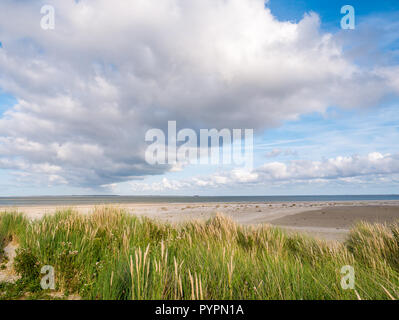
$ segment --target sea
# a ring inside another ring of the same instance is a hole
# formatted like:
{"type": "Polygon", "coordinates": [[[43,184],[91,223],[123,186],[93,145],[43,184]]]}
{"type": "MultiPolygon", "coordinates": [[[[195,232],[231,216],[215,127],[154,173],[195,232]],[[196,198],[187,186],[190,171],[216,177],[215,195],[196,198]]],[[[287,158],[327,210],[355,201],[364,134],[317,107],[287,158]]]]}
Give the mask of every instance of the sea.
{"type": "Polygon", "coordinates": [[[11,206],[52,206],[50,205],[61,206],[88,205],[135,203],[187,203],[210,202],[216,203],[235,202],[265,202],[269,203],[278,202],[320,202],[325,201],[330,202],[353,201],[380,201],[399,200],[399,195],[307,195],[285,196],[106,196],[89,195],[85,196],[46,196],[24,197],[0,197],[0,207],[11,206]]]}

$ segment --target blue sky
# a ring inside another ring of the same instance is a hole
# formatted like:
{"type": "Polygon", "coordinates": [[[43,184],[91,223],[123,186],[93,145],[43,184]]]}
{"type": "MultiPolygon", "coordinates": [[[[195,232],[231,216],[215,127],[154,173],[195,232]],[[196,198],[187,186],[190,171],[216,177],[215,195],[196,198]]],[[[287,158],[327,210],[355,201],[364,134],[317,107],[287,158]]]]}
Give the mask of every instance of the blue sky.
{"type": "Polygon", "coordinates": [[[14,96],[11,95],[0,91],[0,115],[3,115],[4,112],[9,109],[13,107],[17,102],[14,96]]]}
{"type": "MultiPolygon", "coordinates": [[[[367,154],[372,151],[383,154],[387,154],[397,151],[397,141],[399,141],[399,116],[398,109],[399,105],[395,100],[380,107],[366,111],[352,110],[342,110],[335,108],[330,108],[325,114],[315,113],[304,115],[296,121],[289,121],[274,129],[268,130],[262,136],[257,139],[255,146],[255,167],[262,165],[265,161],[270,162],[287,162],[291,161],[335,158],[343,155],[350,156],[367,154]]],[[[326,194],[389,194],[398,193],[399,189],[397,177],[392,183],[374,183],[348,184],[342,181],[297,183],[291,185],[278,183],[272,186],[265,185],[248,187],[242,185],[233,189],[220,187],[222,194],[239,195],[260,195],[267,194],[271,195],[326,194]]],[[[188,179],[193,176],[210,176],[215,172],[225,169],[220,166],[208,167],[201,167],[195,166],[178,173],[170,173],[163,176],[172,181],[176,179],[178,181],[188,179]]],[[[215,190],[205,192],[199,188],[193,190],[194,194],[212,195],[215,190]]],[[[161,180],[158,176],[146,179],[147,184],[157,184],[161,180]]],[[[167,189],[163,194],[182,194],[180,190],[167,189]]],[[[117,190],[121,193],[129,187],[125,186],[117,190]]]]}
{"type": "MultiPolygon", "coordinates": [[[[129,28],[137,42],[142,41],[147,45],[135,48],[133,39],[129,45],[100,30],[90,30],[99,38],[92,42],[80,30],[81,39],[60,41],[68,29],[78,33],[83,24],[66,27],[62,23],[73,23],[72,15],[80,10],[79,4],[67,4],[54,0],[61,22],[53,32],[44,34],[27,24],[26,30],[16,29],[6,22],[0,23],[0,66],[4,71],[0,79],[0,195],[113,194],[243,195],[326,194],[399,194],[399,97],[399,79],[397,74],[399,62],[399,4],[397,0],[310,1],[270,0],[267,5],[276,20],[265,22],[265,26],[279,30],[281,39],[297,31],[304,41],[280,47],[279,39],[273,39],[273,46],[258,59],[261,67],[236,65],[235,50],[247,55],[246,47],[230,37],[218,23],[218,10],[213,15],[198,13],[199,21],[206,18],[221,43],[226,42],[221,49],[227,58],[222,60],[211,52],[190,51],[190,47],[210,35],[191,28],[193,19],[190,13],[212,6],[211,2],[180,8],[187,11],[187,30],[198,32],[198,36],[186,35],[169,27],[179,41],[166,44],[154,37],[170,22],[152,22],[151,16],[142,19],[149,23],[138,28],[129,23],[106,21],[122,34],[129,28]],[[171,118],[188,128],[235,128],[243,126],[255,128],[254,167],[252,172],[241,172],[231,165],[204,166],[190,165],[174,170],[148,166],[140,161],[144,130],[157,125],[163,127],[171,118]],[[348,4],[356,9],[356,30],[340,30],[341,7],[348,4]],[[296,49],[298,53],[293,68],[268,70],[269,61],[278,61],[283,68],[296,49]],[[276,103],[259,105],[257,101],[248,101],[248,91],[267,102],[272,96],[276,103]],[[186,52],[184,58],[167,55],[174,44],[186,52]],[[219,87],[227,93],[220,97],[212,89],[220,85],[220,74],[230,78],[219,87]],[[313,12],[319,16],[320,26],[315,25],[315,19],[304,20],[304,16],[313,12]],[[321,51],[313,67],[309,60],[316,49],[321,51]],[[285,20],[300,29],[283,31],[285,20]],[[334,44],[322,47],[329,33],[334,44]],[[228,93],[236,91],[240,93],[229,98],[228,93]],[[323,83],[313,82],[311,74],[323,83]],[[332,52],[339,47],[334,57],[325,48],[332,52]],[[229,103],[238,109],[226,109],[229,103]],[[220,67],[220,73],[211,74],[220,67]],[[334,72],[333,65],[341,72],[334,72]],[[174,59],[177,65],[171,69],[174,59]],[[151,51],[152,57],[144,56],[151,51]]],[[[234,6],[234,1],[227,1],[225,11],[234,21],[242,10],[249,15],[260,9],[234,6]]],[[[242,28],[255,28],[262,23],[248,20],[243,12],[242,28]]],[[[36,7],[31,2],[23,13],[28,17],[35,17],[36,7]]],[[[268,33],[259,31],[254,38],[269,44],[268,33]]],[[[4,8],[16,13],[21,9],[8,2],[4,8]]],[[[104,10],[108,4],[102,3],[92,10],[104,10]]],[[[259,53],[262,47],[254,47],[254,52],[259,53]]]]}
{"type": "Polygon", "coordinates": [[[268,5],[275,16],[281,20],[292,20],[299,21],[305,12],[313,11],[318,13],[321,19],[323,27],[328,29],[337,31],[340,27],[340,21],[342,17],[340,10],[344,5],[350,5],[354,7],[358,23],[362,23],[368,16],[383,16],[399,10],[397,1],[393,0],[374,1],[372,0],[353,0],[349,1],[343,0],[336,1],[300,0],[270,0],[268,5]]]}

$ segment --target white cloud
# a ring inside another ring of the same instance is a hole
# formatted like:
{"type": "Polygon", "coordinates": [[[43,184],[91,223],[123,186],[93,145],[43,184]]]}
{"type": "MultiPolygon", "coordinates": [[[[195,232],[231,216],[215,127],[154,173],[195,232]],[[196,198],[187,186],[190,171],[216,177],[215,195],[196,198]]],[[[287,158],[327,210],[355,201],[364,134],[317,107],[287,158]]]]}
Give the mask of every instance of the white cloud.
{"type": "MultiPolygon", "coordinates": [[[[318,15],[309,14],[298,23],[277,21],[261,0],[168,0],[159,2],[143,0],[126,1],[120,0],[45,1],[56,8],[56,29],[50,32],[40,29],[40,7],[44,2],[19,2],[4,0],[0,4],[0,37],[4,46],[0,51],[0,88],[15,95],[19,103],[0,119],[0,168],[12,167],[24,170],[46,164],[61,168],[57,174],[71,185],[98,186],[127,181],[139,176],[160,174],[172,168],[149,166],[144,160],[144,133],[149,127],[165,128],[168,120],[177,120],[178,126],[196,129],[203,127],[267,129],[289,119],[296,119],[300,114],[324,110],[329,106],[353,107],[372,105],[385,95],[397,89],[397,80],[391,70],[370,70],[358,67],[346,58],[343,50],[332,35],[320,32],[318,15]]],[[[300,162],[288,168],[276,163],[269,166],[265,175],[282,178],[293,170],[302,170],[300,162]]]]}
{"type": "Polygon", "coordinates": [[[208,176],[196,177],[180,181],[176,180],[166,183],[156,183],[152,185],[144,182],[139,182],[135,183],[135,190],[139,190],[138,185],[142,189],[149,191],[157,191],[182,190],[187,187],[214,188],[228,185],[228,187],[233,189],[239,186],[279,184],[310,183],[318,183],[335,181],[353,184],[363,183],[368,180],[384,182],[390,182],[393,175],[399,174],[399,154],[393,155],[375,152],[364,156],[357,156],[357,155],[346,157],[341,156],[320,161],[301,160],[289,161],[288,163],[278,162],[269,162],[251,171],[241,170],[235,169],[229,172],[215,174],[208,176]]]}
{"type": "Polygon", "coordinates": [[[166,190],[175,190],[173,191],[181,190],[189,186],[190,186],[190,184],[186,182],[182,181],[170,180],[166,178],[164,178],[159,182],[155,182],[150,184],[139,182],[129,182],[129,183],[131,190],[135,191],[146,192],[158,192],[166,190]]]}
{"type": "Polygon", "coordinates": [[[256,170],[261,180],[296,180],[301,179],[305,180],[318,179],[333,179],[360,176],[368,175],[383,174],[399,173],[399,155],[392,156],[391,154],[383,155],[377,152],[363,156],[337,157],[320,161],[298,160],[292,161],[287,164],[279,162],[267,163],[256,170]]]}

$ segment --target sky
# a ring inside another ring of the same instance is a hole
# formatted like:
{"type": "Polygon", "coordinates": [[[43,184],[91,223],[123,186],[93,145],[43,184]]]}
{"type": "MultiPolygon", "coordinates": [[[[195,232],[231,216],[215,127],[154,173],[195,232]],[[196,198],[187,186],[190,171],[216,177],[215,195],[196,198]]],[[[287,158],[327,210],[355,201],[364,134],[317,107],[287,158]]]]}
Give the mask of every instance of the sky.
{"type": "Polygon", "coordinates": [[[1,0],[0,9],[0,196],[93,194],[148,195],[266,195],[337,194],[399,194],[399,4],[397,0],[372,1],[364,0],[337,1],[273,0],[170,0],[160,1],[137,0],[23,1],[1,0]],[[201,129],[250,129],[254,131],[253,166],[246,167],[232,163],[205,164],[181,163],[152,164],[147,161],[146,152],[150,144],[145,138],[150,129],[159,129],[167,133],[168,121],[177,121],[177,130],[188,129],[199,135],[201,129]],[[352,5],[355,10],[355,29],[341,29],[342,5],[352,5]],[[54,29],[42,29],[43,5],[54,6],[54,29]]]}

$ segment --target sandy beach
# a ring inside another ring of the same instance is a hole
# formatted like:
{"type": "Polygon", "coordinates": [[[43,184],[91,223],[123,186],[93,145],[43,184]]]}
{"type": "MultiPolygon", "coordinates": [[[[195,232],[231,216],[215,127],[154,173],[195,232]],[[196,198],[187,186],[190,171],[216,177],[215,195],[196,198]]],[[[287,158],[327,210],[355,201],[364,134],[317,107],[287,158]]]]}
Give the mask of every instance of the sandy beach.
{"type": "MultiPolygon", "coordinates": [[[[177,223],[192,220],[203,220],[214,216],[219,213],[230,217],[238,223],[246,225],[271,224],[295,232],[303,232],[327,240],[344,240],[351,227],[360,221],[384,223],[391,223],[399,220],[399,201],[354,201],[332,202],[306,202],[294,203],[290,202],[272,203],[259,202],[251,203],[246,202],[236,203],[163,203],[150,204],[146,203],[122,204],[113,204],[109,206],[121,208],[132,214],[151,218],[172,223],[177,223]]],[[[72,208],[83,214],[90,213],[97,205],[80,205],[71,207],[43,206],[1,207],[0,211],[13,211],[22,212],[32,219],[39,219],[47,214],[54,214],[58,209],[72,208]]]]}

